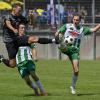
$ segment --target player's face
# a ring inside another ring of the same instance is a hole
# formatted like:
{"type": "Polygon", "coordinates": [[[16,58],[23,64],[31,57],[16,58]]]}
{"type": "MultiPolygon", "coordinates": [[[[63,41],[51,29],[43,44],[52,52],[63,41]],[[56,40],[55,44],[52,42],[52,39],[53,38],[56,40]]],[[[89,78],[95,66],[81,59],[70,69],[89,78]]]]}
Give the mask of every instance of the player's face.
{"type": "Polygon", "coordinates": [[[18,31],[20,36],[26,35],[25,34],[25,25],[19,25],[19,27],[18,31]]]}
{"type": "Polygon", "coordinates": [[[73,19],[73,24],[76,26],[78,26],[80,22],[80,20],[79,16],[74,16],[73,19]]]}
{"type": "Polygon", "coordinates": [[[19,6],[18,5],[15,9],[15,13],[16,15],[20,15],[22,12],[22,8],[19,6]]]}

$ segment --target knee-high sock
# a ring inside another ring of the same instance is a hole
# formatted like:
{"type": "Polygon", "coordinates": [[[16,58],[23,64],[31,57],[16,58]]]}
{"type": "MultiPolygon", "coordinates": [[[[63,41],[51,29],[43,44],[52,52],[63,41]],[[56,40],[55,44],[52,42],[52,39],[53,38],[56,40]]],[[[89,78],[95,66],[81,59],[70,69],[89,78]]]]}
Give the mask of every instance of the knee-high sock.
{"type": "Polygon", "coordinates": [[[78,77],[78,75],[73,74],[72,79],[72,87],[75,88],[76,88],[76,84],[78,77]]]}
{"type": "Polygon", "coordinates": [[[39,79],[37,82],[36,80],[36,83],[39,88],[41,92],[41,93],[45,93],[45,91],[39,79]]]}
{"type": "Polygon", "coordinates": [[[31,88],[34,90],[35,94],[35,95],[39,95],[38,90],[35,84],[32,82],[31,84],[31,88]]]}
{"type": "Polygon", "coordinates": [[[32,81],[31,86],[33,89],[37,89],[36,85],[35,85],[32,81]]]}

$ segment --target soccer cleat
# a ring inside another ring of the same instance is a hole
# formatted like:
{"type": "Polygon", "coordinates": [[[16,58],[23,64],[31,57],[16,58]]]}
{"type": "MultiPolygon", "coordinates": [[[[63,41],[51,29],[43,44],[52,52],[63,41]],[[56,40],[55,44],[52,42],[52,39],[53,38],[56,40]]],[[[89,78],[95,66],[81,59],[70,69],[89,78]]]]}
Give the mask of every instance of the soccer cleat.
{"type": "Polygon", "coordinates": [[[42,93],[39,95],[44,96],[48,96],[48,93],[44,92],[46,93],[42,93]]]}
{"type": "Polygon", "coordinates": [[[35,96],[40,96],[38,92],[38,89],[37,88],[33,90],[35,91],[35,96]]]}
{"type": "Polygon", "coordinates": [[[0,55],[0,62],[1,64],[3,57],[4,59],[3,55],[0,55]]]}
{"type": "Polygon", "coordinates": [[[72,94],[76,94],[76,92],[75,87],[74,89],[71,85],[70,87],[71,91],[72,94]]]}

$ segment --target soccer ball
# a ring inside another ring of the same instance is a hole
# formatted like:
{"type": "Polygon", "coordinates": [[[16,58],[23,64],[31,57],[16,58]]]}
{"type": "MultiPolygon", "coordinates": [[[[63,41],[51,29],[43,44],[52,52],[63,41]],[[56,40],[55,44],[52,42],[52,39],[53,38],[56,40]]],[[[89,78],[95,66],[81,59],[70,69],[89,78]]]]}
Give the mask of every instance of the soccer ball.
{"type": "Polygon", "coordinates": [[[73,44],[75,39],[71,36],[66,36],[64,39],[64,43],[66,43],[68,45],[72,45],[73,44]]]}

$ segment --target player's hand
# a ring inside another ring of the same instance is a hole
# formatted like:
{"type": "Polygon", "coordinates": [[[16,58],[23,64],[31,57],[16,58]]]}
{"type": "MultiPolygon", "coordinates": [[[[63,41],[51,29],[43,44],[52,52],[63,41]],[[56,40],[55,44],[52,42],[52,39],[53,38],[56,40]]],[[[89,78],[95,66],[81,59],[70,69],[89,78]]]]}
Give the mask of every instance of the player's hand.
{"type": "Polygon", "coordinates": [[[13,33],[18,33],[18,30],[16,29],[12,30],[15,32],[13,33]]]}
{"type": "Polygon", "coordinates": [[[36,58],[34,58],[34,62],[38,62],[38,59],[36,58]]]}
{"type": "Polygon", "coordinates": [[[59,36],[56,36],[55,39],[55,43],[58,44],[59,44],[60,40],[59,42],[59,36]]]}
{"type": "Polygon", "coordinates": [[[35,62],[38,62],[38,59],[34,59],[35,62]]]}

